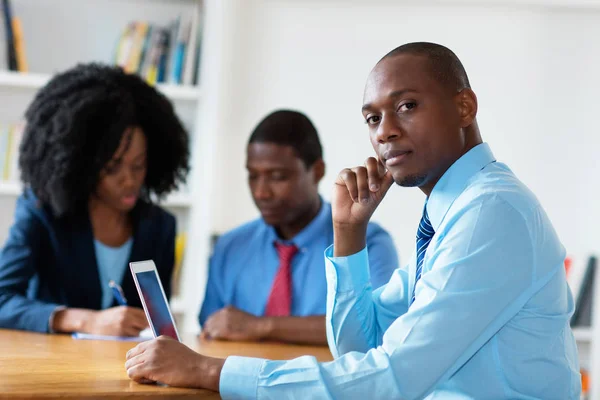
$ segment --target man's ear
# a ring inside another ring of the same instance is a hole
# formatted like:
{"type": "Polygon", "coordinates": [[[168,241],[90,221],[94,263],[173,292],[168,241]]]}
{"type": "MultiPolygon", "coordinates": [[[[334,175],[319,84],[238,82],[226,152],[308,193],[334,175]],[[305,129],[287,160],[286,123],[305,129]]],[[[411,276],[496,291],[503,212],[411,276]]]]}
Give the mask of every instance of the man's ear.
{"type": "Polygon", "coordinates": [[[311,168],[312,170],[313,177],[315,184],[317,184],[321,181],[325,174],[325,164],[323,160],[324,159],[318,159],[318,160],[314,162],[311,168]]]}
{"type": "Polygon", "coordinates": [[[465,128],[471,125],[475,120],[478,108],[477,98],[474,92],[469,88],[465,88],[457,94],[455,98],[458,110],[462,128],[465,128]]]}

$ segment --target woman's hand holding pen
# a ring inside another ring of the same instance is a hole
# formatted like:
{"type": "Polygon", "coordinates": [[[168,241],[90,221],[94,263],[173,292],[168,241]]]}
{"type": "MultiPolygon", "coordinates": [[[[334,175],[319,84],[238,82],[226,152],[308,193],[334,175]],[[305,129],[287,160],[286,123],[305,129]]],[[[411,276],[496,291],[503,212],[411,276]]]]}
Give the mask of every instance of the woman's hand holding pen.
{"type": "Polygon", "coordinates": [[[84,332],[106,335],[127,336],[137,336],[144,329],[148,327],[147,319],[143,310],[127,306],[127,300],[120,285],[111,279],[108,284],[111,289],[114,298],[120,306],[111,308],[101,311],[96,311],[94,315],[89,319],[87,327],[84,327],[84,332]]]}
{"type": "Polygon", "coordinates": [[[102,311],[98,311],[89,319],[88,326],[84,328],[84,332],[106,335],[127,336],[138,336],[141,331],[148,327],[147,319],[143,310],[127,306],[127,300],[120,285],[111,279],[108,284],[111,289],[114,298],[120,306],[107,309],[102,311]]]}
{"type": "Polygon", "coordinates": [[[108,285],[110,286],[115,299],[121,306],[114,307],[99,311],[83,309],[66,308],[57,312],[53,319],[53,324],[52,329],[56,332],[71,332],[75,331],[93,334],[116,336],[138,336],[140,332],[148,327],[148,323],[144,311],[141,309],[127,306],[127,300],[121,287],[115,282],[111,280],[108,285]]]}
{"type": "Polygon", "coordinates": [[[119,306],[100,311],[93,311],[85,323],[81,331],[94,334],[121,336],[137,336],[144,329],[148,327],[148,323],[143,309],[125,306],[119,306]]]}
{"type": "Polygon", "coordinates": [[[119,306],[99,311],[84,309],[68,308],[58,311],[54,317],[52,328],[53,332],[80,332],[103,335],[120,336],[137,336],[144,329],[148,327],[147,319],[143,310],[138,308],[123,306],[119,306]]]}

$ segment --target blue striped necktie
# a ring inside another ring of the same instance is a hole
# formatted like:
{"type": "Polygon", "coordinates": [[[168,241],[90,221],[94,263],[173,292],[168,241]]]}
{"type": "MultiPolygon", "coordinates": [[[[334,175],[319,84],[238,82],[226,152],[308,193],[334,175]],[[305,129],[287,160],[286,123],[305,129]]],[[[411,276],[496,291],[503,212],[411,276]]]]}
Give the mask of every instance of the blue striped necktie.
{"type": "Polygon", "coordinates": [[[425,205],[422,218],[420,222],[416,237],[417,243],[417,259],[415,279],[415,284],[413,288],[413,292],[411,302],[411,306],[415,299],[415,289],[417,283],[421,277],[424,258],[426,250],[435,232],[429,220],[426,207],[425,205]]]}

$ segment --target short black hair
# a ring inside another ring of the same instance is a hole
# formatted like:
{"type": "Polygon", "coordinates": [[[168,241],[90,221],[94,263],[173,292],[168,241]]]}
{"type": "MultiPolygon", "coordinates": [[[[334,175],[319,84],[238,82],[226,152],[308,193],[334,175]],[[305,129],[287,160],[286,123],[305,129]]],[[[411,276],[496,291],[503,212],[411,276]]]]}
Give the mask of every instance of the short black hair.
{"type": "Polygon", "coordinates": [[[289,110],[277,110],[266,116],[256,127],[250,136],[249,143],[271,143],[284,146],[291,146],[307,168],[311,167],[315,162],[323,157],[323,151],[317,131],[310,119],[304,114],[297,111],[289,110]]]}
{"type": "Polygon", "coordinates": [[[435,43],[423,42],[415,42],[402,45],[394,49],[384,56],[381,60],[403,54],[409,54],[423,56],[428,59],[434,77],[441,83],[453,91],[458,92],[466,88],[471,88],[470,83],[464,67],[456,54],[446,47],[435,43]]]}
{"type": "Polygon", "coordinates": [[[185,182],[189,169],[189,141],[188,134],[169,100],[138,76],[124,73],[121,68],[94,63],[79,65],[55,76],[39,91],[25,113],[26,122],[22,142],[20,146],[19,164],[23,183],[28,186],[43,204],[49,206],[56,216],[68,215],[86,210],[89,198],[96,191],[101,171],[114,155],[126,130],[135,125],[142,129],[147,141],[147,173],[141,195],[142,200],[150,201],[151,192],[160,198],[185,182]]]}

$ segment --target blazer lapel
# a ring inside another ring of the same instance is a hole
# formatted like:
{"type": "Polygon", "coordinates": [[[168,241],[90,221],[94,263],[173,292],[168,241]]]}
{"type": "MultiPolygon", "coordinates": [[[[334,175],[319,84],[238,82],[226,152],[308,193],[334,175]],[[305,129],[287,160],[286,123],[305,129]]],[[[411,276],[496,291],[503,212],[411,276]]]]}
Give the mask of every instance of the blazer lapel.
{"type": "Polygon", "coordinates": [[[70,286],[66,292],[69,299],[68,303],[72,307],[78,307],[98,310],[101,309],[101,303],[102,293],[95,251],[93,233],[89,219],[87,216],[76,223],[68,224],[63,231],[66,239],[63,251],[64,262],[62,264],[66,270],[64,278],[66,286],[70,286]]]}
{"type": "Polygon", "coordinates": [[[124,272],[121,284],[124,293],[127,299],[129,306],[142,308],[142,305],[132,275],[129,264],[131,262],[142,261],[147,259],[145,256],[148,248],[152,248],[152,238],[147,237],[148,228],[146,225],[148,224],[148,220],[144,218],[140,218],[134,225],[133,241],[128,264],[124,272]]]}

